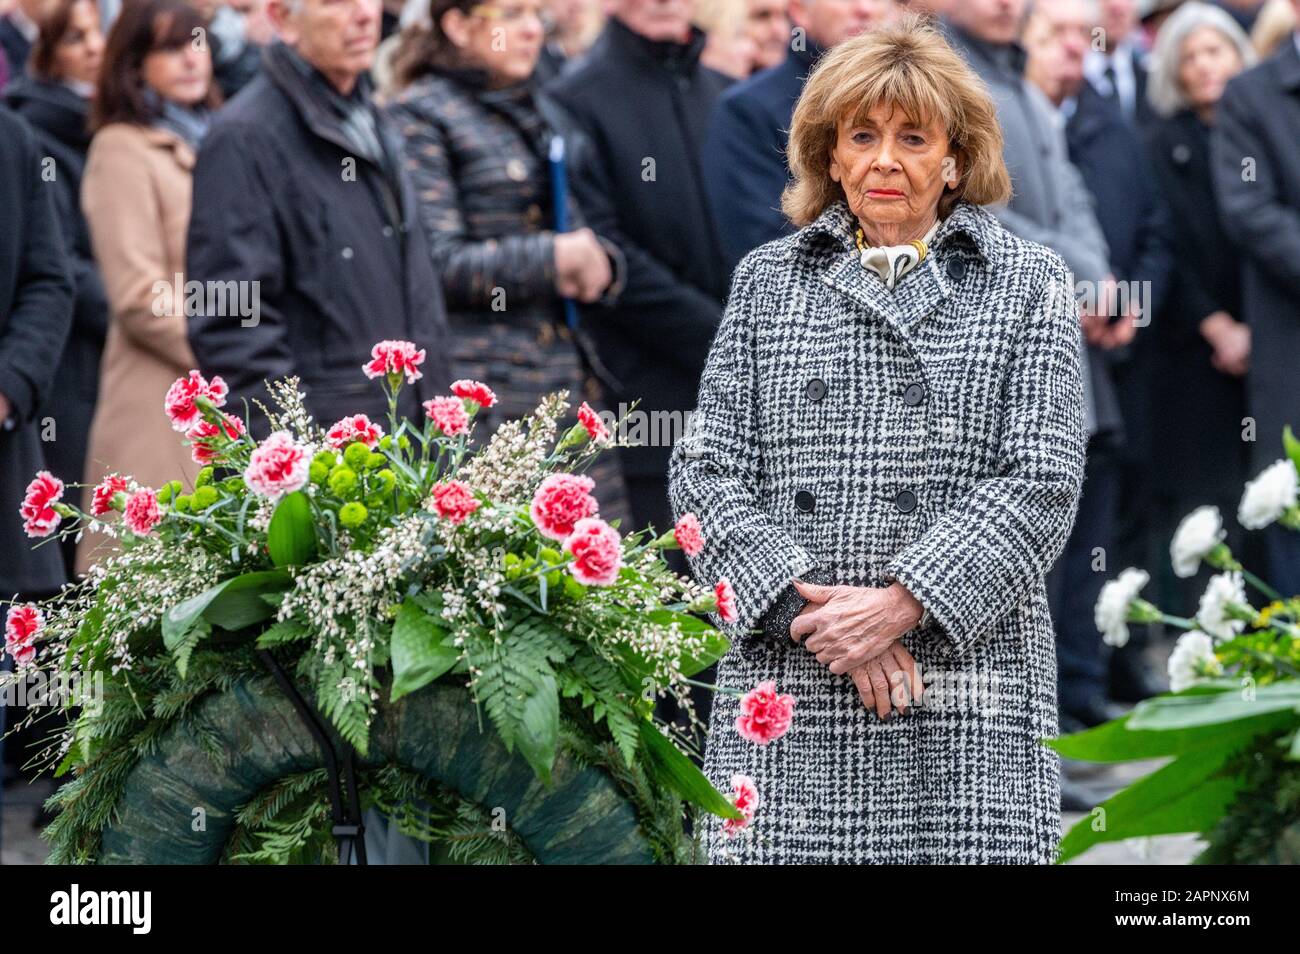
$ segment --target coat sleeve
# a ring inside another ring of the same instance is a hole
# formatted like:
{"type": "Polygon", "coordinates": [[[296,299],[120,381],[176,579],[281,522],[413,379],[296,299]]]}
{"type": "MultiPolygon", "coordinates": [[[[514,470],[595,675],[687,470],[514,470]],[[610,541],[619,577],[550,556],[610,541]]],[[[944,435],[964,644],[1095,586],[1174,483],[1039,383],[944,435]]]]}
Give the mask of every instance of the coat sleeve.
{"type": "Polygon", "coordinates": [[[1281,192],[1282,179],[1288,172],[1281,166],[1283,162],[1292,162],[1294,151],[1284,156],[1277,155],[1266,139],[1262,126],[1270,120],[1266,103],[1249,103],[1248,89],[1241,78],[1228,84],[1218,110],[1218,120],[1212,136],[1212,162],[1216,190],[1225,229],[1245,253],[1258,262],[1277,281],[1294,290],[1300,290],[1300,210],[1288,205],[1281,192]],[[1253,160],[1255,175],[1247,181],[1243,174],[1245,160],[1253,160]]]}
{"type": "Polygon", "coordinates": [[[510,302],[530,302],[555,295],[554,232],[549,230],[508,234],[480,241],[471,236],[461,209],[461,194],[441,124],[410,107],[398,103],[391,108],[392,119],[401,132],[404,163],[418,197],[420,217],[441,279],[448,306],[453,309],[492,309],[497,288],[503,289],[508,310],[510,302]]]}
{"type": "Polygon", "coordinates": [[[731,582],[737,597],[738,621],[724,627],[732,636],[747,633],[786,592],[791,580],[817,567],[817,559],[762,507],[757,494],[763,470],[759,431],[754,272],[761,267],[751,254],[741,261],[733,277],[729,301],[703,371],[696,408],[686,435],[674,447],[669,466],[669,492],[675,518],[692,511],[699,519],[705,540],[704,549],[690,561],[694,576],[702,585],[711,586],[724,577],[731,582]]]}
{"type": "Polygon", "coordinates": [[[563,103],[593,145],[571,177],[571,186],[589,226],[596,233],[619,247],[626,262],[626,280],[615,310],[592,314],[593,320],[617,324],[620,335],[631,345],[639,348],[647,361],[664,361],[679,367],[683,356],[705,354],[716,330],[720,306],[711,296],[679,278],[667,265],[631,238],[622,228],[616,200],[617,190],[608,159],[592,123],[572,101],[563,103]]]}
{"type": "Polygon", "coordinates": [[[196,366],[187,338],[184,309],[174,308],[171,314],[156,314],[160,281],[171,287],[175,279],[169,266],[158,193],[136,131],[117,126],[107,126],[93,140],[82,182],[82,203],[115,325],[135,347],[154,355],[162,362],[181,371],[196,366]]]}
{"type": "Polygon", "coordinates": [[[200,368],[208,375],[220,375],[231,389],[236,413],[242,413],[241,402],[255,398],[268,402],[265,383],[293,374],[297,364],[287,325],[279,306],[286,267],[273,196],[269,192],[267,179],[257,165],[260,156],[272,160],[276,153],[245,125],[217,123],[204,139],[194,171],[193,206],[186,246],[186,279],[202,282],[258,282],[258,311],[255,325],[238,315],[210,314],[201,309],[189,316],[189,337],[200,368]]]}
{"type": "Polygon", "coordinates": [[[64,264],[64,250],[50,188],[38,174],[39,158],[33,135],[12,116],[3,128],[6,133],[16,129],[22,134],[14,152],[20,156],[21,168],[5,170],[18,176],[26,207],[11,220],[23,223],[22,233],[8,238],[20,246],[16,285],[10,311],[0,326],[0,392],[11,402],[11,419],[20,426],[31,421],[52,389],[60,357],[72,323],[73,291],[70,275],[64,264]]]}
{"type": "Polygon", "coordinates": [[[938,518],[920,538],[897,554],[885,569],[884,580],[901,582],[929,612],[929,628],[955,657],[968,651],[1044,577],[1063,549],[1073,525],[1083,479],[1086,441],[1083,424],[1083,404],[1079,341],[1081,332],[1074,298],[1063,261],[1053,254],[1022,323],[1023,333],[1012,354],[1002,392],[1000,474],[977,482],[962,500],[938,518]]]}
{"type": "Polygon", "coordinates": [[[771,141],[772,124],[742,96],[723,96],[715,108],[705,141],[701,160],[706,191],[717,224],[728,268],[732,269],[747,252],[778,236],[787,229],[788,222],[778,204],[788,177],[785,157],[778,144],[771,141]]]}

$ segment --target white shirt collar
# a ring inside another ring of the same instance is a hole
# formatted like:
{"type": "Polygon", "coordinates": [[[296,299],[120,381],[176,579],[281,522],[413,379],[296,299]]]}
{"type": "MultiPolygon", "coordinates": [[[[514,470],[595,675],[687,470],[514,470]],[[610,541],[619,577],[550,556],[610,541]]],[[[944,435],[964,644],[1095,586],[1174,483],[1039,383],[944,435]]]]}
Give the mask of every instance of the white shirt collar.
{"type": "Polygon", "coordinates": [[[8,18],[23,37],[30,43],[34,43],[39,35],[39,25],[34,21],[19,7],[15,6],[8,14],[8,18]]]}

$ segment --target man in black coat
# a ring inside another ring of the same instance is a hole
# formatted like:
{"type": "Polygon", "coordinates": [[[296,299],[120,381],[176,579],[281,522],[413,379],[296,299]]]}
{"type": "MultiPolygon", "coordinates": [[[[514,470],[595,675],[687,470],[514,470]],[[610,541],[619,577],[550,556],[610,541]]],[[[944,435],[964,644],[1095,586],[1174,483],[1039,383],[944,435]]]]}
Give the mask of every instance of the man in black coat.
{"type": "MultiPolygon", "coordinates": [[[[731,80],[699,63],[706,36],[690,22],[694,0],[614,0],[608,25],[582,62],[549,87],[591,139],[590,162],[573,171],[573,190],[592,230],[619,245],[627,259],[627,280],[621,298],[611,309],[584,310],[584,319],[604,363],[619,384],[608,400],[620,417],[630,403],[640,400],[626,430],[627,439],[644,445],[619,451],[630,508],[637,528],[653,525],[659,533],[673,524],[667,493],[667,465],[672,443],[683,438],[697,398],[700,375],[728,293],[729,277],[704,189],[699,153],[714,102],[731,80]]],[[[698,688],[691,693],[697,715],[707,724],[711,698],[698,688]]],[[[664,720],[680,719],[676,706],[666,699],[657,709],[664,720]]],[[[697,678],[709,682],[711,668],[697,678]]],[[[674,566],[684,572],[684,560],[674,566]]]]}
{"type": "Polygon", "coordinates": [[[220,112],[203,142],[194,173],[193,208],[187,242],[187,280],[245,292],[223,298],[257,307],[201,309],[190,317],[189,339],[204,373],[221,375],[231,388],[231,406],[242,409],[243,399],[267,399],[263,381],[299,375],[313,418],[324,428],[350,413],[366,413],[375,421],[386,421],[387,405],[380,387],[361,373],[373,344],[386,339],[410,340],[427,351],[422,380],[404,388],[399,413],[418,420],[420,401],[445,390],[451,381],[444,357],[446,322],[442,294],[417,214],[416,197],[401,170],[393,134],[371,103],[367,69],[379,35],[380,0],[340,6],[323,0],[272,0],[267,12],[283,40],[268,47],[262,73],[220,112]]]}
{"type": "MultiPolygon", "coordinates": [[[[1150,454],[1157,443],[1154,436],[1155,419],[1152,340],[1148,328],[1157,318],[1168,295],[1174,260],[1168,240],[1168,210],[1152,178],[1150,162],[1135,127],[1124,118],[1119,106],[1084,82],[1063,105],[1069,154],[1095,201],[1097,219],[1107,242],[1112,273],[1129,293],[1119,302],[1137,306],[1139,329],[1130,345],[1112,350],[1091,349],[1096,371],[1109,375],[1122,412],[1123,439],[1116,448],[1116,478],[1123,489],[1111,502],[1115,523],[1111,531],[1112,559],[1124,564],[1146,565],[1154,490],[1150,454]]],[[[1143,659],[1144,634],[1139,634],[1126,646],[1109,654],[1109,696],[1123,702],[1135,702],[1166,690],[1143,659]]],[[[1084,524],[1089,509],[1081,505],[1084,516],[1077,525],[1084,524]]],[[[1090,618],[1078,622],[1091,627],[1090,618]]]]}
{"type": "MultiPolygon", "coordinates": [[[[1300,389],[1296,385],[1295,355],[1300,354],[1300,186],[1300,168],[1295,161],[1300,140],[1300,33],[1293,34],[1269,60],[1231,80],[1223,94],[1211,143],[1217,196],[1225,228],[1244,255],[1243,317],[1252,328],[1251,366],[1247,379],[1249,409],[1258,426],[1252,456],[1256,473],[1282,456],[1281,435],[1286,424],[1300,431],[1300,389]]],[[[1284,592],[1300,592],[1300,536],[1275,525],[1268,530],[1274,585],[1284,592]]],[[[1291,1],[1300,15],[1300,0],[1291,1]]]]}
{"type": "Polygon", "coordinates": [[[628,439],[646,443],[619,453],[637,526],[652,524],[662,531],[670,522],[665,473],[672,441],[680,439],[695,403],[704,360],[720,319],[728,278],[719,249],[719,238],[705,198],[699,153],[713,104],[730,79],[698,63],[706,36],[690,23],[692,0],[615,0],[612,17],[583,62],[548,88],[590,136],[592,163],[573,171],[573,189],[593,231],[615,242],[627,256],[627,287],[615,308],[585,311],[584,318],[605,364],[621,386],[608,397],[613,408],[641,401],[627,431],[628,439]]]}
{"type": "MultiPolygon", "coordinates": [[[[6,108],[0,106],[0,553],[0,599],[48,597],[66,581],[64,566],[56,546],[33,547],[18,511],[28,484],[45,465],[39,411],[56,385],[56,368],[72,323],[73,283],[64,262],[64,248],[54,208],[54,189],[41,178],[43,153],[27,123],[6,108]]],[[[5,707],[0,706],[0,740],[4,733],[5,707]]]]}

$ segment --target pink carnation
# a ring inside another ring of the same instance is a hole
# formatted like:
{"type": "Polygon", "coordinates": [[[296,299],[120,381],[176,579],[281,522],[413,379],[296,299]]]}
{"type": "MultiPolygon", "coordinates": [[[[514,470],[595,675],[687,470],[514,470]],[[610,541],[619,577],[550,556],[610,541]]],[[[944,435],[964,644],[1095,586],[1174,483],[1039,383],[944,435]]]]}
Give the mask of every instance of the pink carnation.
{"type": "Polygon", "coordinates": [[[327,441],[335,450],[340,450],[353,442],[360,442],[372,449],[384,435],[382,427],[371,422],[366,414],[358,414],[338,420],[327,432],[327,441]]]}
{"type": "Polygon", "coordinates": [[[493,390],[484,383],[467,379],[461,379],[452,383],[451,388],[452,393],[461,399],[472,401],[483,408],[489,408],[495,405],[497,397],[493,390]]]}
{"type": "Polygon", "coordinates": [[[617,531],[599,518],[590,517],[577,521],[571,535],[564,541],[563,550],[574,557],[568,568],[574,578],[586,585],[610,585],[617,579],[622,563],[621,539],[617,531]]]}
{"type": "Polygon", "coordinates": [[[198,397],[204,397],[217,407],[224,405],[228,389],[222,378],[214,376],[210,382],[197,370],[191,370],[188,376],[177,379],[168,390],[165,397],[164,408],[174,430],[184,433],[189,431],[203,414],[195,402],[198,397]]]}
{"type": "Polygon", "coordinates": [[[432,497],[435,510],[439,516],[449,519],[453,524],[460,524],[479,508],[480,503],[473,495],[470,487],[460,480],[450,479],[433,486],[432,497]]]}
{"type": "Polygon", "coordinates": [[[20,506],[20,515],[24,522],[24,530],[29,537],[45,537],[53,532],[61,521],[61,516],[53,507],[61,500],[64,490],[64,482],[47,471],[43,470],[38,472],[26,488],[24,500],[20,506]]]}
{"type": "Polygon", "coordinates": [[[682,515],[674,527],[674,536],[679,546],[688,557],[693,557],[700,553],[705,545],[700,524],[694,513],[689,512],[682,515]]]}
{"type": "Polygon", "coordinates": [[[469,426],[469,418],[461,399],[449,396],[432,398],[422,404],[427,415],[444,435],[453,437],[465,434],[469,426]]]}
{"type": "Polygon", "coordinates": [[[128,483],[126,479],[116,474],[110,474],[92,491],[91,515],[96,516],[102,516],[112,511],[114,499],[118,493],[127,491],[128,483]]]}
{"type": "Polygon", "coordinates": [[[733,623],[739,618],[734,590],[730,582],[726,578],[718,580],[714,591],[717,604],[717,612],[724,623],[733,623]]]}
{"type": "Polygon", "coordinates": [[[594,487],[594,481],[589,477],[565,473],[549,475],[540,485],[533,498],[530,509],[532,518],[542,535],[554,540],[563,541],[573,532],[577,523],[582,519],[594,516],[598,510],[598,501],[589,493],[594,487]]]}
{"type": "Polygon", "coordinates": [[[742,819],[723,819],[722,825],[724,832],[728,837],[732,837],[751,824],[753,820],[760,803],[758,791],[753,779],[743,774],[734,774],[731,779],[732,791],[732,800],[735,806],[742,814],[742,819]]]}
{"type": "Polygon", "coordinates": [[[413,383],[422,377],[422,372],[417,368],[425,359],[426,353],[424,349],[417,349],[413,343],[406,341],[386,340],[373,345],[371,355],[372,360],[363,366],[363,370],[367,377],[372,379],[391,374],[404,374],[408,383],[413,383]]]}
{"type": "Polygon", "coordinates": [[[124,511],[124,524],[135,534],[141,536],[149,535],[155,526],[162,521],[163,516],[154,491],[147,487],[134,492],[128,499],[124,511]]]}
{"type": "Polygon", "coordinates": [[[308,481],[310,465],[310,456],[307,449],[295,443],[290,433],[286,431],[274,432],[252,452],[249,464],[244,474],[245,482],[253,492],[274,501],[303,487],[308,481]]]}
{"type": "Polygon", "coordinates": [[[607,442],[610,438],[610,432],[597,412],[584,401],[578,411],[578,420],[586,431],[590,440],[597,443],[607,442]]]}
{"type": "Polygon", "coordinates": [[[220,425],[206,419],[201,419],[186,433],[191,445],[192,460],[203,466],[212,463],[227,442],[236,440],[245,433],[245,425],[241,419],[233,415],[223,415],[220,425]]]}
{"type": "Polygon", "coordinates": [[[743,696],[740,703],[741,712],[736,721],[737,730],[743,738],[760,745],[765,745],[782,737],[791,726],[795,701],[792,695],[776,693],[775,681],[765,681],[743,696]]]}
{"type": "Polygon", "coordinates": [[[7,612],[5,631],[5,649],[11,655],[19,666],[28,665],[34,658],[36,653],[34,642],[44,625],[43,616],[36,606],[29,604],[11,606],[7,612]]]}

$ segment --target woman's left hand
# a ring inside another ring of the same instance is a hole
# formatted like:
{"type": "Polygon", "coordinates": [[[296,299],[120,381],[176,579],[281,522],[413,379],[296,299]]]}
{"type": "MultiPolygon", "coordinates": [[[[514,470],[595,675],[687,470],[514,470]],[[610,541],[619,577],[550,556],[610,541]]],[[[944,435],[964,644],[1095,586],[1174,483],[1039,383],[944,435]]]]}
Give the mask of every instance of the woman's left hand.
{"type": "Polygon", "coordinates": [[[803,645],[836,675],[850,672],[882,652],[894,641],[917,625],[923,613],[922,605],[898,582],[886,587],[825,586],[794,580],[795,589],[809,602],[791,624],[790,635],[797,642],[806,637],[803,645]]]}

